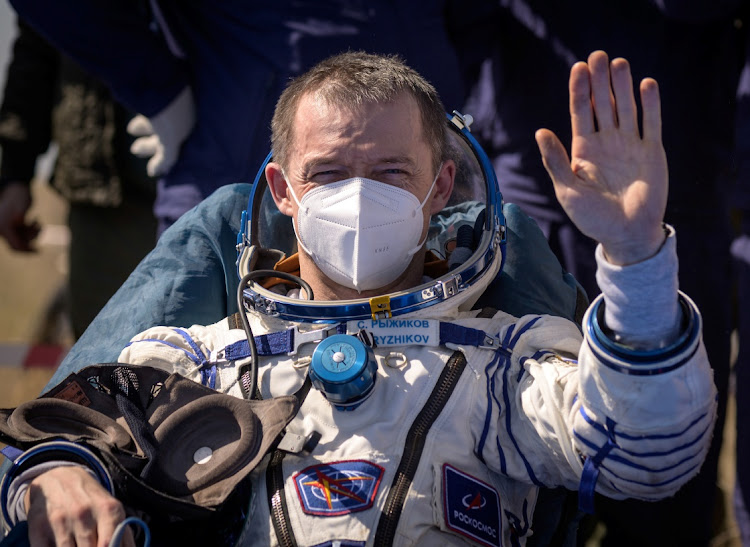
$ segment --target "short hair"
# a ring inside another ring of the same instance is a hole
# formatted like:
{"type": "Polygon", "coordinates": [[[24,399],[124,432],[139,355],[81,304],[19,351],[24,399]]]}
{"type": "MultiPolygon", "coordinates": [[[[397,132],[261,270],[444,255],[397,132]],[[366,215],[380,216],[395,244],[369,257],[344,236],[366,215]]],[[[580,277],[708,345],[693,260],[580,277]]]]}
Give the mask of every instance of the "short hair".
{"type": "Polygon", "coordinates": [[[289,149],[294,137],[293,126],[300,101],[303,96],[314,93],[325,100],[328,104],[344,106],[353,110],[366,104],[385,104],[393,102],[405,92],[414,98],[420,111],[423,135],[433,154],[433,166],[435,170],[447,158],[446,111],[436,89],[416,71],[406,65],[400,57],[395,55],[376,55],[359,51],[342,53],[325,59],[303,74],[293,79],[282,93],[276,105],[271,126],[272,132],[271,139],[274,161],[287,167],[289,149]]]}

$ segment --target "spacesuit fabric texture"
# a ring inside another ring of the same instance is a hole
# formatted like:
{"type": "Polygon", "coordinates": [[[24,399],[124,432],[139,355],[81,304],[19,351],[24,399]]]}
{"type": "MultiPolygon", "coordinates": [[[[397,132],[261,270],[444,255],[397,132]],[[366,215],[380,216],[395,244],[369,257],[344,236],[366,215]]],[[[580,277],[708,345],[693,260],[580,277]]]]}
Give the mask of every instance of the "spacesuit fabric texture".
{"type": "MultiPolygon", "coordinates": [[[[477,318],[477,311],[458,312],[451,300],[395,318],[403,331],[440,322],[458,329],[477,329],[503,342],[493,349],[447,341],[424,340],[425,344],[379,344],[373,349],[379,366],[373,393],[353,411],[338,411],[318,389],[311,389],[285,435],[306,439],[320,433],[317,445],[287,451],[281,465],[288,519],[298,545],[329,545],[337,539],[348,545],[371,545],[402,457],[411,449],[410,429],[430,400],[443,371],[453,363],[466,362],[452,392],[426,434],[417,467],[407,491],[393,539],[394,545],[524,545],[533,530],[533,514],[539,486],[563,486],[574,491],[592,479],[598,492],[616,498],[658,499],[674,492],[697,471],[710,442],[715,412],[715,391],[700,335],[682,337],[680,344],[649,363],[647,375],[642,363],[606,352],[592,327],[592,315],[601,304],[601,297],[593,303],[584,320],[584,336],[573,322],[550,316],[529,315],[519,318],[498,311],[491,319],[477,318]],[[385,359],[394,352],[401,356],[398,360],[385,359]]],[[[135,337],[119,356],[119,362],[161,367],[241,398],[238,372],[248,359],[226,360],[227,350],[246,338],[243,329],[232,329],[226,319],[212,325],[183,328],[155,327],[135,337]]],[[[298,392],[302,388],[315,345],[306,343],[294,354],[262,355],[259,360],[258,386],[264,399],[298,392]]],[[[253,495],[240,545],[278,544],[266,495],[268,458],[253,472],[253,495]]],[[[321,324],[299,324],[251,312],[248,319],[256,337],[297,327],[302,331],[321,329],[321,324]]],[[[700,324],[699,314],[687,297],[681,296],[688,323],[700,324]]],[[[674,237],[657,256],[674,252],[674,237]]],[[[354,335],[357,322],[349,323],[346,330],[354,335]]]]}

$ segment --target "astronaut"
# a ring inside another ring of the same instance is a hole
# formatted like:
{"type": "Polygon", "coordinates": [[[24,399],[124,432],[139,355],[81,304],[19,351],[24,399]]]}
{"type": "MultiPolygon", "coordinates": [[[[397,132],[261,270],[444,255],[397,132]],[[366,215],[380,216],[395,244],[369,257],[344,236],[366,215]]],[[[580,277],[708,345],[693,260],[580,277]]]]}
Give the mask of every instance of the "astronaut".
{"type": "MultiPolygon", "coordinates": [[[[661,142],[658,87],[651,78],[640,83],[641,132],[628,62],[597,51],[571,69],[570,86],[573,139],[570,158],[555,134],[541,128],[535,137],[561,204],[580,229],[597,241],[598,281],[602,290],[579,325],[564,318],[541,315],[512,316],[500,310],[472,308],[502,269],[505,247],[502,199],[490,166],[468,131],[469,118],[457,114],[446,124],[445,110],[431,85],[396,58],[352,52],[331,57],[291,82],[277,104],[272,126],[273,152],[256,181],[238,242],[241,313],[210,326],[156,327],[137,335],[120,355],[119,362],[163,368],[240,398],[265,400],[295,394],[300,406],[273,450],[251,474],[252,495],[245,508],[246,521],[236,540],[240,545],[523,545],[536,533],[534,512],[540,489],[559,486],[578,492],[582,509],[589,509],[595,491],[614,498],[660,499],[674,493],[699,470],[712,436],[716,394],[702,342],[700,314],[687,296],[678,292],[674,231],[662,223],[667,194],[667,164],[661,142]],[[293,222],[295,255],[278,241],[263,195],[293,222]]],[[[84,468],[67,465],[40,473],[15,492],[22,502],[14,518],[28,520],[31,540],[104,545],[126,513],[84,468]]]]}

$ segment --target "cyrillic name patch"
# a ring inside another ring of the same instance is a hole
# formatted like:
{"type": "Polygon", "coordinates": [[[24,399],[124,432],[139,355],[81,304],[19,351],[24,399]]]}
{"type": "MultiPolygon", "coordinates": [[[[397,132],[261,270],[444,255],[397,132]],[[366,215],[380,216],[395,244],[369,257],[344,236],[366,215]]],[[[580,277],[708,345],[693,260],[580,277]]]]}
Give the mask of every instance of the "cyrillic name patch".
{"type": "Polygon", "coordinates": [[[501,524],[501,509],[499,495],[493,487],[444,463],[443,470],[443,495],[446,526],[451,530],[480,544],[492,547],[499,547],[502,541],[501,524]]]}
{"type": "Polygon", "coordinates": [[[347,321],[347,332],[355,333],[363,329],[372,334],[376,345],[382,347],[405,346],[411,345],[432,346],[437,347],[440,343],[440,322],[436,320],[396,318],[392,319],[347,321]]]}

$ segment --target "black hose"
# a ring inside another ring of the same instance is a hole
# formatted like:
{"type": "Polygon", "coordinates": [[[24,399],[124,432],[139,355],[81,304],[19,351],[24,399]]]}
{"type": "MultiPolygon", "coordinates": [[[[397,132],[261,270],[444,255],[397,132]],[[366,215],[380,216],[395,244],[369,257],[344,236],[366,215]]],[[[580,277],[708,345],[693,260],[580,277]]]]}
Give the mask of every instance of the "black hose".
{"type": "Polygon", "coordinates": [[[244,394],[246,399],[254,399],[256,394],[257,378],[258,374],[257,355],[257,348],[247,315],[247,311],[244,300],[244,290],[250,281],[257,278],[268,277],[277,277],[297,284],[306,292],[308,301],[313,299],[313,291],[309,284],[297,276],[289,273],[273,270],[258,270],[247,273],[241,280],[237,292],[237,302],[240,318],[248,341],[250,352],[250,361],[241,367],[239,371],[240,386],[244,394]],[[246,387],[242,379],[245,373],[249,373],[249,381],[246,387]]]}

